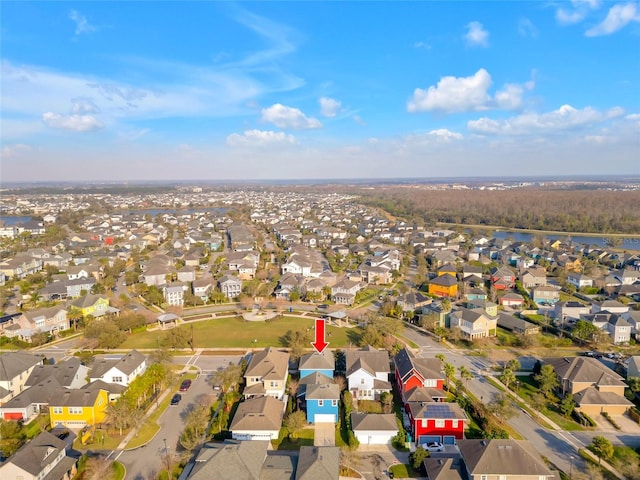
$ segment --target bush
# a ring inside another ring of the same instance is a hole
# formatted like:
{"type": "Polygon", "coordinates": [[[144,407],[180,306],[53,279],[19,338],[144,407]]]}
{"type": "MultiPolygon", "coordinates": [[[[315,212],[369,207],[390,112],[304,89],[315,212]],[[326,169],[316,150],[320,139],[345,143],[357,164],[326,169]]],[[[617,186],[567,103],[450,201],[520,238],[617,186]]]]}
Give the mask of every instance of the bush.
{"type": "Polygon", "coordinates": [[[416,448],[416,450],[409,455],[409,461],[411,465],[415,470],[419,470],[422,473],[424,473],[423,461],[430,456],[430,453],[420,446],[416,448]]]}
{"type": "Polygon", "coordinates": [[[359,446],[359,442],[354,433],[352,430],[349,430],[348,435],[348,444],[350,449],[354,450],[359,446]]]}

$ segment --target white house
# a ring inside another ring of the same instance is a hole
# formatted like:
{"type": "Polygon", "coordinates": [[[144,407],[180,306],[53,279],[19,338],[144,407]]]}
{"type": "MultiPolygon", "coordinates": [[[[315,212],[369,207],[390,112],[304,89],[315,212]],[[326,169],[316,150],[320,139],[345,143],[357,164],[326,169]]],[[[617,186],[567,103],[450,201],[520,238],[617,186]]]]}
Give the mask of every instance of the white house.
{"type": "Polygon", "coordinates": [[[371,400],[378,399],[381,393],[386,392],[390,392],[392,387],[389,381],[390,365],[389,354],[384,350],[377,350],[370,346],[367,346],[360,350],[354,351],[347,351],[346,356],[346,374],[348,382],[348,388],[355,398],[360,399],[371,400]]]}
{"type": "Polygon", "coordinates": [[[360,444],[367,445],[390,445],[394,436],[398,434],[398,426],[395,414],[381,414],[351,413],[351,422],[354,433],[360,444]]]}
{"type": "Polygon", "coordinates": [[[229,428],[231,429],[233,440],[270,440],[277,439],[282,422],[286,404],[278,399],[268,396],[261,396],[263,397],[250,398],[239,404],[229,428]]]}
{"type": "Polygon", "coordinates": [[[146,356],[135,350],[133,350],[121,358],[116,360],[104,359],[96,361],[90,373],[90,381],[93,382],[97,380],[101,380],[107,383],[112,383],[127,386],[139,375],[145,371],[147,364],[147,360],[146,356]]]}

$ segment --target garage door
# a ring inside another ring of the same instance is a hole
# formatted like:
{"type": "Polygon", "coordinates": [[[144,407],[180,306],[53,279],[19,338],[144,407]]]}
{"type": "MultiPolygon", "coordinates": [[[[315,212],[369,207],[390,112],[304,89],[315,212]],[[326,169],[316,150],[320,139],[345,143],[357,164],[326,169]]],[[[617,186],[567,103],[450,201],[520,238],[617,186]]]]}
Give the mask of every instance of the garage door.
{"type": "Polygon", "coordinates": [[[378,445],[383,445],[391,443],[391,437],[387,435],[375,435],[361,434],[356,436],[361,444],[378,445]]]}
{"type": "Polygon", "coordinates": [[[23,414],[20,412],[8,412],[4,413],[4,419],[7,420],[13,420],[15,421],[24,419],[23,418],[23,414]]]}
{"type": "Polygon", "coordinates": [[[314,417],[314,423],[336,423],[336,418],[335,414],[315,414],[314,417]]]}
{"type": "Polygon", "coordinates": [[[456,443],[456,441],[455,436],[443,436],[443,442],[441,442],[445,445],[455,445],[456,443]]]}
{"type": "Polygon", "coordinates": [[[435,435],[421,435],[418,440],[418,444],[422,444],[430,442],[440,442],[442,441],[441,436],[435,435]]]}

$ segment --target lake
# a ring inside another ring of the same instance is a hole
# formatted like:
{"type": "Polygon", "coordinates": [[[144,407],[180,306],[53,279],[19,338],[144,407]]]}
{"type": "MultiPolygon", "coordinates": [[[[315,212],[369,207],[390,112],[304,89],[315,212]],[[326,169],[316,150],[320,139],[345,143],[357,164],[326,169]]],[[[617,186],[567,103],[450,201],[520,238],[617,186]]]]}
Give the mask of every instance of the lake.
{"type": "MultiPolygon", "coordinates": [[[[544,234],[543,237],[549,240],[555,240],[559,239],[563,241],[570,241],[575,244],[581,244],[590,246],[594,245],[600,248],[611,248],[606,237],[582,235],[580,236],[575,236],[556,234],[544,234]]],[[[507,238],[512,238],[516,241],[529,242],[537,235],[536,233],[501,231],[495,231],[491,233],[496,238],[504,239],[507,238]]],[[[626,237],[618,237],[622,242],[614,248],[625,250],[634,251],[640,251],[640,238],[626,237]]]]}

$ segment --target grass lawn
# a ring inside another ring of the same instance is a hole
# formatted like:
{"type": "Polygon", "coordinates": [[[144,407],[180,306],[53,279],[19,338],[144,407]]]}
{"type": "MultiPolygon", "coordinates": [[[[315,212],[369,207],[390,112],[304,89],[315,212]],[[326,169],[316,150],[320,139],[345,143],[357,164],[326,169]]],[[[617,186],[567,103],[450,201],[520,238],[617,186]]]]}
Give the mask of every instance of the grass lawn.
{"type": "MultiPolygon", "coordinates": [[[[179,327],[190,330],[192,324],[195,348],[222,348],[226,347],[235,348],[242,348],[276,346],[284,346],[284,335],[290,330],[312,329],[314,325],[314,318],[284,317],[266,322],[247,322],[239,317],[213,319],[179,327]]],[[[343,348],[351,344],[357,344],[363,331],[359,328],[342,328],[326,326],[326,339],[330,344],[330,348],[343,348]]],[[[152,349],[157,347],[158,341],[166,335],[166,331],[132,333],[121,347],[125,349],[144,348],[152,349]]]]}
{"type": "Polygon", "coordinates": [[[125,437],[129,430],[123,430],[122,436],[119,435],[119,431],[108,431],[105,429],[97,430],[94,435],[87,444],[82,444],[80,441],[80,437],[78,436],[73,443],[73,448],[79,451],[92,450],[98,449],[105,450],[113,450],[117,448],[120,443],[125,437]]]}
{"type": "Polygon", "coordinates": [[[301,446],[313,446],[314,442],[314,435],[315,431],[313,427],[304,429],[299,432],[296,439],[292,439],[288,438],[286,429],[284,427],[280,429],[278,438],[277,445],[272,441],[277,450],[299,450],[301,446]]]}
{"type": "Polygon", "coordinates": [[[500,346],[512,346],[517,345],[519,341],[517,336],[512,332],[503,328],[499,327],[497,329],[497,336],[500,346]]]}
{"type": "Polygon", "coordinates": [[[382,405],[379,401],[369,400],[359,400],[357,404],[358,406],[358,412],[362,413],[366,413],[379,414],[383,413],[383,409],[382,405]]]}
{"type": "MultiPolygon", "coordinates": [[[[160,429],[158,422],[160,417],[168,407],[170,403],[172,395],[168,394],[165,398],[154,411],[145,421],[140,428],[136,436],[133,437],[126,446],[124,450],[136,448],[149,442],[157,433],[160,429]]],[[[180,377],[171,385],[170,389],[173,391],[178,382],[185,378],[189,378],[189,376],[183,376],[185,377],[180,377]]]]}
{"type": "MultiPolygon", "coordinates": [[[[548,403],[539,411],[564,430],[575,431],[580,430],[584,430],[584,427],[571,419],[562,415],[550,407],[548,403]]],[[[531,397],[539,391],[536,382],[528,375],[526,376],[519,376],[515,377],[520,381],[520,386],[517,393],[528,403],[531,404],[531,397]]]]}
{"type": "Polygon", "coordinates": [[[394,478],[418,478],[422,476],[420,472],[414,469],[411,465],[405,464],[397,464],[389,467],[389,472],[392,472],[394,474],[394,478]]]}
{"type": "Polygon", "coordinates": [[[114,471],[114,480],[122,480],[125,478],[126,470],[123,464],[120,463],[116,461],[112,463],[112,467],[114,471]]]}

